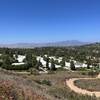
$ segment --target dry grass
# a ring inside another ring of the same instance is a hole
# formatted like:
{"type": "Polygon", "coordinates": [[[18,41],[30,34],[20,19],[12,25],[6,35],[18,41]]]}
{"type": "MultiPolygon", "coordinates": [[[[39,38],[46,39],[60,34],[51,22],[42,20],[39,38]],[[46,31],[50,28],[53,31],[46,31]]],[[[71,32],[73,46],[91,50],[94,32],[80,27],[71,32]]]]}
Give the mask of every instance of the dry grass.
{"type": "Polygon", "coordinates": [[[85,89],[91,91],[100,91],[100,79],[96,79],[88,80],[83,79],[75,81],[75,85],[83,89],[85,89]]]}
{"type": "Polygon", "coordinates": [[[72,91],[66,86],[65,81],[66,79],[75,78],[84,78],[88,77],[86,78],[91,77],[86,74],[84,75],[80,72],[75,72],[61,71],[57,71],[59,72],[55,72],[54,74],[46,74],[34,76],[33,75],[29,76],[28,75],[28,79],[30,79],[34,81],[35,81],[49,80],[50,81],[52,85],[50,86],[45,85],[41,84],[39,84],[40,86],[41,88],[42,86],[41,91],[42,91],[46,94],[50,95],[48,96],[55,98],[50,100],[96,100],[98,99],[96,97],[92,97],[85,95],[87,96],[79,95],[77,94],[72,91]]]}
{"type": "MultiPolygon", "coordinates": [[[[32,75],[16,74],[12,74],[5,71],[6,72],[0,72],[0,80],[3,81],[8,81],[12,83],[14,87],[13,89],[13,87],[11,88],[12,92],[12,97],[17,98],[12,100],[98,100],[94,97],[79,95],[75,93],[68,88],[65,83],[65,80],[71,78],[81,78],[90,77],[86,74],[84,75],[83,76],[81,72],[74,72],[62,71],[58,71],[52,74],[49,74],[35,75],[36,76],[32,75]],[[47,84],[51,83],[50,84],[50,85],[47,84]],[[41,83],[38,83],[39,82],[41,83]],[[80,98],[82,99],[79,99],[80,98]]],[[[7,95],[7,97],[11,97],[9,96],[7,95]]],[[[9,90],[8,88],[5,89],[9,90]]],[[[10,100],[12,99],[7,99],[10,100]]],[[[2,100],[1,98],[0,100],[2,100]]]]}
{"type": "Polygon", "coordinates": [[[9,73],[5,72],[0,72],[0,82],[1,80],[0,84],[1,82],[0,89],[0,98],[1,96],[0,100],[48,100],[45,96],[38,94],[40,93],[35,91],[38,90],[38,86],[35,86],[37,85],[33,82],[31,82],[31,81],[20,76],[15,75],[11,74],[11,76],[9,73]]]}

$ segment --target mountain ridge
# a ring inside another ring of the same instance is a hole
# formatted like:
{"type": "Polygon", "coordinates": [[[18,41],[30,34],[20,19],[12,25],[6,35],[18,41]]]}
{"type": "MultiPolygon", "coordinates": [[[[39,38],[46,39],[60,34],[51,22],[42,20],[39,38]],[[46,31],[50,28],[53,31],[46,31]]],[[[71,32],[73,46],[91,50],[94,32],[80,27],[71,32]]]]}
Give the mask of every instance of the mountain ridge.
{"type": "Polygon", "coordinates": [[[4,47],[13,48],[29,48],[42,47],[62,47],[75,46],[80,46],[85,45],[90,43],[88,42],[83,42],[76,40],[69,40],[65,41],[61,41],[55,42],[41,43],[21,43],[7,44],[0,44],[0,47],[4,47]]]}

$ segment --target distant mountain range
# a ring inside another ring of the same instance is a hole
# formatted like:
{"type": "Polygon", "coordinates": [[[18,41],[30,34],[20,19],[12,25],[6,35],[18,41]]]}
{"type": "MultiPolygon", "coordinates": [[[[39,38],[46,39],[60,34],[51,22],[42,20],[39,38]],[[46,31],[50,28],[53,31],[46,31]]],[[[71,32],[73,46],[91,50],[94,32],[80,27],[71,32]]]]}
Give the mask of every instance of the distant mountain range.
{"type": "Polygon", "coordinates": [[[75,40],[70,40],[72,41],[63,41],[57,42],[43,43],[23,43],[9,44],[0,44],[0,47],[4,47],[13,48],[29,48],[42,47],[61,47],[74,46],[80,46],[85,45],[90,43],[86,42],[83,42],[75,40]]]}

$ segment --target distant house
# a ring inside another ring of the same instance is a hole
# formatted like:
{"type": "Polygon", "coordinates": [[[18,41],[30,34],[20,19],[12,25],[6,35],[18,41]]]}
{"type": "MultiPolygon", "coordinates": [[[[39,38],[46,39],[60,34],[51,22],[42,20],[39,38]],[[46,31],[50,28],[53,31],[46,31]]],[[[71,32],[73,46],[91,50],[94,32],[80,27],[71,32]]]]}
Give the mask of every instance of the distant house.
{"type": "Polygon", "coordinates": [[[12,63],[12,65],[24,65],[26,63],[23,62],[26,57],[27,56],[22,55],[18,55],[17,59],[14,54],[14,58],[19,62],[17,63],[12,63]]]}
{"type": "Polygon", "coordinates": [[[11,64],[16,66],[19,65],[24,65],[26,63],[22,62],[20,63],[13,63],[11,64]]]}

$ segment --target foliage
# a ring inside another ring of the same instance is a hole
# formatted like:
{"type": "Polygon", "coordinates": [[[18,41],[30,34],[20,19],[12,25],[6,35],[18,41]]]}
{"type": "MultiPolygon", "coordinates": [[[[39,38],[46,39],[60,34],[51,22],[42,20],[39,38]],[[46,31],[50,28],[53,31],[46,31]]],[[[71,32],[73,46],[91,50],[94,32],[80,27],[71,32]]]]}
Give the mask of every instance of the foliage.
{"type": "Polygon", "coordinates": [[[51,62],[51,70],[54,71],[56,70],[54,60],[52,57],[51,62]]]}
{"type": "Polygon", "coordinates": [[[70,65],[71,70],[75,70],[75,68],[74,61],[72,61],[71,60],[70,65]]]}
{"type": "Polygon", "coordinates": [[[50,81],[48,80],[35,80],[36,83],[43,85],[51,86],[52,85],[50,81]]]}
{"type": "Polygon", "coordinates": [[[29,70],[30,74],[37,75],[39,75],[39,71],[34,68],[30,68],[29,70]]]}
{"type": "MultiPolygon", "coordinates": [[[[97,100],[97,99],[95,96],[91,97],[93,96],[84,95],[80,95],[82,94],[78,95],[72,91],[65,87],[55,87],[53,88],[52,88],[48,91],[50,95],[54,96],[57,100],[97,100]]],[[[99,99],[98,98],[98,100],[99,100],[99,99]]]]}
{"type": "Polygon", "coordinates": [[[60,63],[61,66],[64,67],[65,67],[65,60],[64,57],[60,63]]]}
{"type": "Polygon", "coordinates": [[[46,57],[45,59],[46,63],[46,67],[49,71],[50,70],[49,65],[50,60],[49,57],[46,57]]]}
{"type": "Polygon", "coordinates": [[[95,91],[100,91],[100,79],[83,79],[75,81],[75,85],[79,87],[80,88],[85,89],[92,92],[95,91]]]}
{"type": "Polygon", "coordinates": [[[94,76],[98,75],[100,73],[97,71],[90,71],[89,70],[88,75],[93,77],[94,76]]]}
{"type": "Polygon", "coordinates": [[[35,67],[37,63],[36,57],[34,55],[33,57],[31,53],[28,53],[26,56],[26,60],[27,66],[31,68],[31,67],[35,67]]]}

